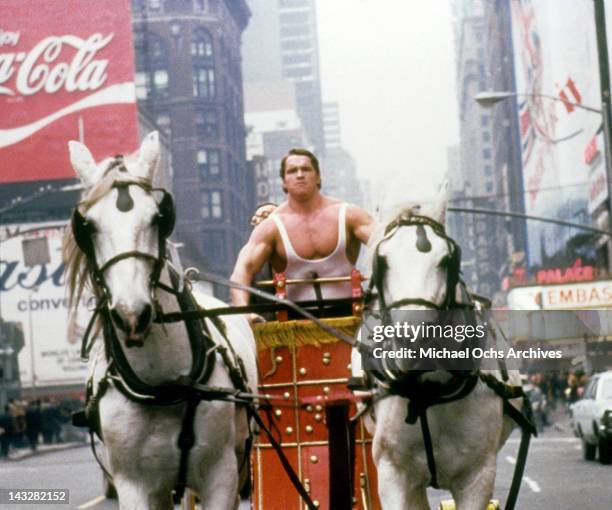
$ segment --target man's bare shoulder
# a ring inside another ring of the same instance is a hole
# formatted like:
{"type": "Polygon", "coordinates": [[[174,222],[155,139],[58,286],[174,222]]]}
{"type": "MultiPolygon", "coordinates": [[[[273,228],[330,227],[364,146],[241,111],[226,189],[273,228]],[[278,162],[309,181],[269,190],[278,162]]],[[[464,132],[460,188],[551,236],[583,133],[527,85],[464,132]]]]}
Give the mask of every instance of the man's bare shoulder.
{"type": "Polygon", "coordinates": [[[276,237],[277,229],[275,224],[271,217],[268,217],[255,227],[252,232],[250,237],[249,242],[253,242],[257,243],[262,242],[269,242],[273,241],[276,237]]]}
{"type": "Polygon", "coordinates": [[[372,216],[366,211],[362,208],[354,204],[349,203],[347,207],[346,215],[347,221],[351,224],[359,224],[365,222],[372,222],[373,220],[372,216]]]}

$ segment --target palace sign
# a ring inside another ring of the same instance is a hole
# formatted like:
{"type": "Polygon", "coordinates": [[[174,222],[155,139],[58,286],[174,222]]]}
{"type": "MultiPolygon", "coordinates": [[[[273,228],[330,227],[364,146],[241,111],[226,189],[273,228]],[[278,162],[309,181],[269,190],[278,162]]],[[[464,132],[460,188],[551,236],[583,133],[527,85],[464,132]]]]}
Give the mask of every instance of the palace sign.
{"type": "Polygon", "coordinates": [[[0,4],[0,130],[0,183],[57,179],[75,177],[68,158],[67,142],[72,139],[84,141],[97,159],[120,152],[130,152],[137,149],[138,143],[130,5],[129,0],[98,0],[94,2],[75,0],[40,0],[33,2],[18,0],[3,0],[0,4]]]}

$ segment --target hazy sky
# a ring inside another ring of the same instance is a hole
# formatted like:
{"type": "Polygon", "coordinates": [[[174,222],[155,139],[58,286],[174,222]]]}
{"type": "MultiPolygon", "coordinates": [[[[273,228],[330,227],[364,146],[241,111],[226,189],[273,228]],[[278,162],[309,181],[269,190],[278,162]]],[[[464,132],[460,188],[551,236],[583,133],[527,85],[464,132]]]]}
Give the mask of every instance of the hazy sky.
{"type": "Polygon", "coordinates": [[[438,185],[446,171],[446,147],[458,144],[458,127],[452,21],[450,1],[400,0],[317,0],[320,63],[324,101],[339,101],[343,146],[356,158],[359,176],[368,177],[376,183],[384,179],[386,199],[396,190],[417,195],[428,194],[438,185]]]}

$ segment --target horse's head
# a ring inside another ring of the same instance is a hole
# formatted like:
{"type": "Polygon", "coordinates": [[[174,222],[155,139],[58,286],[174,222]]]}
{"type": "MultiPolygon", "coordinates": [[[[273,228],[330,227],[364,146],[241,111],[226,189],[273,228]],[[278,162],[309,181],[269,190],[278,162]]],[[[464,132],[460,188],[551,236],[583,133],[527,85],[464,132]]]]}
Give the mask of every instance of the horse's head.
{"type": "Polygon", "coordinates": [[[154,318],[154,288],[158,281],[163,262],[166,237],[170,234],[174,220],[174,207],[171,196],[162,189],[162,198],[159,204],[154,195],[155,190],[152,185],[160,154],[158,133],[154,131],[144,139],[138,153],[132,156],[109,158],[96,165],[89,149],[81,143],[73,141],[69,142],[70,160],[86,190],[84,199],[74,210],[72,222],[72,235],[77,246],[86,257],[88,268],[97,297],[105,302],[116,327],[125,333],[128,345],[140,345],[154,318]]]}
{"type": "Polygon", "coordinates": [[[381,308],[410,309],[445,309],[452,305],[455,295],[455,287],[459,277],[460,251],[458,245],[445,233],[444,222],[447,202],[445,185],[432,204],[423,207],[413,206],[405,209],[391,220],[373,241],[373,270],[372,279],[378,291],[381,308]]]}

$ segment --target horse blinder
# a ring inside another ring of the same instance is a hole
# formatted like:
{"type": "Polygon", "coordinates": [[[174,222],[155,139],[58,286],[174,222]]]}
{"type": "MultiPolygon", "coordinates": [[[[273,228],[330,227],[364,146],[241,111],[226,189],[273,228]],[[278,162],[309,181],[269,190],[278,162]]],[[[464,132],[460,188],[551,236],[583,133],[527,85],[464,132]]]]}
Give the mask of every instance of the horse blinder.
{"type": "Polygon", "coordinates": [[[166,240],[171,234],[174,228],[176,219],[175,202],[170,192],[164,191],[163,197],[158,206],[159,211],[156,217],[156,222],[158,226],[160,239],[166,240]]]}
{"type": "Polygon", "coordinates": [[[95,232],[95,226],[82,215],[77,207],[75,207],[72,214],[71,223],[72,232],[76,243],[79,249],[88,257],[92,256],[94,252],[93,241],[93,236],[95,232]]]}

